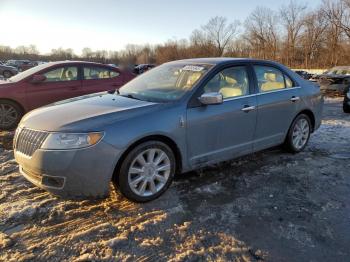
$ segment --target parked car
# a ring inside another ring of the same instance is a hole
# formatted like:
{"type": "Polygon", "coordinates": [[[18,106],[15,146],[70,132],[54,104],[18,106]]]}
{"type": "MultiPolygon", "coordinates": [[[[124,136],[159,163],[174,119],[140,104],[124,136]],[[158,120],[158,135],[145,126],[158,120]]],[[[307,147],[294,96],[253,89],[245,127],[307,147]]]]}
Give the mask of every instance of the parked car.
{"type": "Polygon", "coordinates": [[[143,202],[157,198],[168,188],[176,172],[184,172],[244,155],[270,147],[283,144],[290,152],[301,152],[307,144],[310,134],[320,126],[323,101],[319,88],[305,80],[284,66],[273,62],[249,59],[211,58],[213,59],[193,59],[177,61],[164,64],[132,80],[115,93],[96,94],[58,103],[32,111],[23,118],[16,132],[14,143],[14,153],[22,174],[31,182],[55,194],[69,196],[107,196],[111,179],[123,194],[132,201],[143,202]]]}
{"type": "Polygon", "coordinates": [[[33,67],[37,65],[29,60],[9,60],[5,63],[8,65],[17,68],[19,72],[21,72],[33,67]]]}
{"type": "Polygon", "coordinates": [[[307,80],[309,80],[313,75],[307,72],[308,71],[300,70],[295,70],[294,72],[296,73],[304,79],[307,80]]]}
{"type": "Polygon", "coordinates": [[[10,129],[15,127],[18,123],[23,114],[33,109],[61,100],[87,94],[117,89],[134,77],[132,73],[126,72],[113,67],[97,63],[70,61],[56,62],[46,63],[27,70],[12,77],[5,81],[0,81],[0,129],[10,129]]]}
{"type": "Polygon", "coordinates": [[[18,72],[17,68],[3,64],[0,64],[0,75],[2,75],[5,79],[8,78],[9,78],[17,74],[18,72]]]}
{"type": "Polygon", "coordinates": [[[135,65],[134,72],[136,74],[141,74],[155,67],[155,65],[151,64],[140,64],[136,66],[135,65]]]}
{"type": "Polygon", "coordinates": [[[338,67],[334,67],[319,75],[314,75],[311,79],[310,77],[310,81],[314,81],[319,83],[321,90],[321,91],[328,92],[336,92],[340,94],[344,94],[345,88],[349,86],[350,84],[350,66],[336,66],[338,67]]]}
{"type": "Polygon", "coordinates": [[[350,113],[350,87],[348,86],[345,91],[345,93],[343,103],[343,109],[344,113],[350,113]]]}

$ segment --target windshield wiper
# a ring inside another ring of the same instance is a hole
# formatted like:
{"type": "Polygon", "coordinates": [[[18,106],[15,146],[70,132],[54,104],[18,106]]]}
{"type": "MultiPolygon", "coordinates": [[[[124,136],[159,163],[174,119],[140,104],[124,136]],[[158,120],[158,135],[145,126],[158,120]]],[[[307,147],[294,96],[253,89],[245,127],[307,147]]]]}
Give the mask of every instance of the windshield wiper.
{"type": "Polygon", "coordinates": [[[118,90],[118,95],[129,98],[138,100],[142,100],[139,98],[138,98],[131,94],[120,94],[118,90]]]}

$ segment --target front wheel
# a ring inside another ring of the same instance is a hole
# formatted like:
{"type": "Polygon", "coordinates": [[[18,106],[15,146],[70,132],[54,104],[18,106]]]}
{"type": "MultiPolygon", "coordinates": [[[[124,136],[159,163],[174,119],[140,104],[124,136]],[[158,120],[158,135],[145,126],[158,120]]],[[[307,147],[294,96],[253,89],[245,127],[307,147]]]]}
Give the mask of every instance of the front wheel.
{"type": "Polygon", "coordinates": [[[130,151],[124,160],[119,171],[117,184],[122,194],[129,199],[136,202],[146,202],[155,199],[165,192],[172,182],[176,168],[176,163],[174,154],[170,148],[164,143],[157,141],[149,141],[139,145],[130,151]]]}
{"type": "Polygon", "coordinates": [[[295,153],[297,153],[303,150],[306,146],[308,142],[311,132],[311,123],[310,119],[307,115],[303,114],[299,114],[294,120],[288,132],[287,137],[285,142],[285,146],[288,151],[295,153]]]}
{"type": "Polygon", "coordinates": [[[23,113],[19,105],[11,101],[5,100],[0,100],[0,130],[10,130],[16,127],[20,120],[23,114],[23,113]]]}

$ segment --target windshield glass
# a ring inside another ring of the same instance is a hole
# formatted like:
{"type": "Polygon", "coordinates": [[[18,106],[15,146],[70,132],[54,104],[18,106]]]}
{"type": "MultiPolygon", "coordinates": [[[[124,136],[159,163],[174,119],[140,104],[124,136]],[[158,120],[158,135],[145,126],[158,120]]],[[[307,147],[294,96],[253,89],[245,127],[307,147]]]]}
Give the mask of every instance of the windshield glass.
{"type": "Polygon", "coordinates": [[[13,82],[15,82],[20,81],[29,76],[36,73],[41,70],[44,69],[50,65],[48,64],[43,64],[31,68],[15,75],[8,79],[8,81],[13,82]]]}
{"type": "Polygon", "coordinates": [[[206,73],[213,65],[201,64],[171,63],[159,66],[139,76],[122,87],[119,91],[120,95],[142,100],[154,102],[171,102],[179,99],[195,85],[206,73]]]}
{"type": "Polygon", "coordinates": [[[337,67],[333,68],[325,72],[325,74],[343,75],[350,75],[350,68],[342,68],[337,67]]]}

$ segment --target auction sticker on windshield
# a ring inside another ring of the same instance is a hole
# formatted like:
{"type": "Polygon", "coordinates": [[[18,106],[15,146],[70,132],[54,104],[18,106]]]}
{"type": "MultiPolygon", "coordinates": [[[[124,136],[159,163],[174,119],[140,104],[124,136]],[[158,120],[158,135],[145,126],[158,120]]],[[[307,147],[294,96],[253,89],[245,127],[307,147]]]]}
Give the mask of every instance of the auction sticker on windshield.
{"type": "Polygon", "coordinates": [[[205,68],[203,66],[187,65],[183,67],[182,70],[188,71],[192,71],[199,72],[204,70],[205,68]]]}

